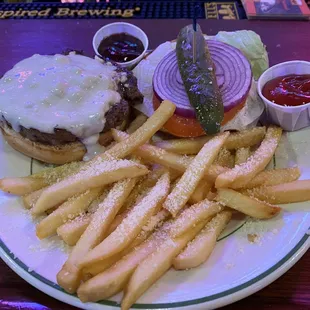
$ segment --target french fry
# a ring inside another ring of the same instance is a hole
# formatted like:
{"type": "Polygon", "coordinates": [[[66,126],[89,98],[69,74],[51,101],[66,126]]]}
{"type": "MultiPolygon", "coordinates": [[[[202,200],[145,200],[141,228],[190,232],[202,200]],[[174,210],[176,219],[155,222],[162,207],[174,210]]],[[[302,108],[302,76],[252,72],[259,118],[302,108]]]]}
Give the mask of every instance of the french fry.
{"type": "MultiPolygon", "coordinates": [[[[151,162],[155,162],[159,164],[182,172],[186,170],[186,168],[190,163],[193,157],[185,156],[181,156],[176,154],[170,153],[164,150],[150,144],[145,144],[134,150],[134,154],[142,158],[147,161],[151,162]]],[[[112,129],[111,131],[114,139],[118,142],[123,141],[130,136],[124,132],[120,131],[116,129],[112,129]]]]}
{"type": "Polygon", "coordinates": [[[128,214],[129,210],[127,210],[123,212],[116,215],[114,219],[111,223],[107,230],[106,236],[110,235],[120,224],[128,214]]]}
{"type": "Polygon", "coordinates": [[[250,149],[249,147],[245,148],[240,148],[236,150],[235,159],[235,165],[239,165],[247,161],[251,154],[250,149]]]}
{"type": "Polygon", "coordinates": [[[196,236],[206,223],[206,221],[198,224],[190,231],[176,239],[168,239],[163,243],[152,253],[139,264],[132,275],[124,291],[124,296],[121,305],[121,310],[128,310],[135,301],[164,274],[170,269],[173,260],[184,248],[188,242],[189,242],[196,236]]]}
{"type": "Polygon", "coordinates": [[[131,134],[139,128],[146,122],[147,118],[144,114],[139,114],[131,123],[127,129],[128,130],[126,130],[128,134],[131,134]]]}
{"type": "Polygon", "coordinates": [[[178,178],[172,182],[170,188],[170,192],[172,192],[178,183],[180,179],[180,177],[178,178]]]}
{"type": "Polygon", "coordinates": [[[76,172],[83,164],[83,162],[73,162],[68,164],[67,164],[53,168],[48,168],[29,176],[17,178],[6,178],[0,179],[0,189],[6,192],[13,194],[22,196],[27,195],[33,192],[43,188],[56,182],[76,172]]]}
{"type": "Polygon", "coordinates": [[[45,212],[45,215],[49,215],[55,211],[58,207],[59,206],[56,206],[50,209],[45,212]]]}
{"type": "Polygon", "coordinates": [[[180,214],[173,222],[170,227],[169,233],[172,238],[176,238],[189,231],[196,225],[200,222],[205,220],[215,215],[219,212],[223,210],[223,207],[219,204],[206,199],[201,202],[191,206],[180,213],[180,214]]]}
{"type": "Polygon", "coordinates": [[[292,168],[285,168],[281,169],[267,170],[263,171],[258,174],[243,187],[247,189],[262,186],[270,186],[297,181],[300,176],[301,175],[300,170],[297,166],[292,168]]]}
{"type": "Polygon", "coordinates": [[[216,180],[219,175],[226,172],[230,170],[229,168],[220,166],[220,165],[212,164],[206,173],[205,176],[205,180],[211,184],[214,184],[216,180]]]}
{"type": "MultiPolygon", "coordinates": [[[[205,136],[203,137],[195,138],[175,139],[157,142],[155,145],[170,152],[181,154],[193,155],[198,153],[205,143],[210,140],[213,136],[205,136]]],[[[224,145],[226,149],[230,150],[248,147],[254,146],[262,141],[265,135],[266,131],[265,127],[256,127],[249,130],[240,131],[242,132],[231,133],[224,145]]]]}
{"type": "Polygon", "coordinates": [[[193,193],[190,198],[189,201],[190,204],[195,204],[205,199],[210,190],[211,190],[212,186],[211,184],[203,180],[198,184],[198,185],[193,193]]]}
{"type": "Polygon", "coordinates": [[[78,241],[88,226],[91,220],[91,214],[84,214],[80,216],[79,216],[73,220],[67,222],[60,226],[57,230],[57,234],[64,242],[70,246],[75,246],[78,241]]]}
{"type": "MultiPolygon", "coordinates": [[[[80,216],[72,220],[65,223],[58,228],[57,231],[58,236],[66,243],[71,246],[74,246],[82,236],[92,219],[93,214],[92,213],[88,213],[80,216]]],[[[106,235],[108,235],[115,230],[125,216],[125,212],[123,212],[115,217],[115,218],[108,229],[106,235]]],[[[91,207],[90,205],[89,210],[91,207]]]]}
{"type": "Polygon", "coordinates": [[[138,179],[125,179],[125,180],[117,182],[112,188],[107,196],[99,205],[88,226],[71,253],[68,259],[65,263],[60,271],[57,275],[58,284],[68,292],[73,293],[75,292],[80,284],[82,274],[79,265],[90,250],[96,246],[103,240],[110,225],[113,220],[134,186],[137,180],[138,179]]]}
{"type": "Polygon", "coordinates": [[[88,191],[78,196],[71,197],[57,209],[45,218],[37,225],[36,230],[37,237],[41,239],[49,237],[57,232],[57,228],[70,219],[73,219],[78,216],[82,213],[87,210],[87,209],[94,199],[96,199],[102,192],[104,188],[95,188],[88,191]]]}
{"type": "Polygon", "coordinates": [[[137,266],[150,254],[155,251],[164,240],[168,237],[167,232],[169,229],[171,222],[166,222],[160,229],[153,234],[144,242],[135,248],[129,253],[118,261],[110,268],[87,281],[81,284],[77,292],[78,296],[82,302],[96,301],[111,297],[123,289],[137,266]]]}
{"type": "Polygon", "coordinates": [[[106,270],[112,266],[124,256],[126,255],[146,240],[158,226],[170,216],[169,212],[165,210],[160,210],[156,215],[152,216],[146,225],[142,229],[142,230],[132,243],[126,248],[120,252],[102,261],[93,264],[83,269],[83,272],[88,279],[88,275],[95,276],[100,273],[106,270]]]}
{"type": "Polygon", "coordinates": [[[126,160],[115,160],[103,161],[98,158],[96,166],[93,161],[93,168],[89,170],[89,167],[84,168],[77,174],[51,186],[44,190],[32,210],[32,214],[37,215],[75,195],[80,194],[89,189],[105,185],[128,178],[132,178],[147,174],[149,170],[144,166],[135,162],[126,160]]]}
{"type": "Polygon", "coordinates": [[[104,190],[102,194],[92,201],[92,202],[88,208],[87,213],[83,213],[77,217],[72,220],[68,221],[62,225],[57,229],[57,235],[62,238],[64,242],[71,246],[75,245],[82,235],[88,226],[90,222],[93,215],[98,208],[100,203],[104,200],[110,189],[108,185],[104,190]]]}
{"type": "Polygon", "coordinates": [[[164,173],[156,184],[145,197],[134,206],[129,212],[127,216],[117,228],[105,239],[97,246],[88,253],[85,258],[81,261],[80,266],[82,268],[88,265],[93,264],[106,258],[118,253],[128,246],[140,232],[142,228],[147,222],[152,215],[158,211],[162,203],[168,194],[169,190],[169,173],[164,173]]]}
{"type": "Polygon", "coordinates": [[[153,187],[156,183],[163,173],[167,172],[167,169],[162,167],[157,168],[156,166],[156,168],[152,170],[149,174],[144,176],[139,180],[137,184],[132,191],[123,206],[120,212],[127,210],[135,204],[136,204],[138,200],[144,197],[145,193],[153,187]]]}
{"type": "Polygon", "coordinates": [[[44,190],[44,188],[37,190],[26,195],[22,197],[22,201],[25,208],[27,209],[31,209],[36,203],[40,196],[44,190]]]}
{"type": "Polygon", "coordinates": [[[132,134],[128,138],[114,146],[106,152],[98,156],[103,159],[116,158],[118,159],[123,158],[130,154],[134,150],[148,141],[156,132],[162,128],[162,127],[167,121],[174,113],[176,106],[171,102],[165,99],[151,117],[147,119],[145,123],[140,127],[132,134]]]}
{"type": "Polygon", "coordinates": [[[172,169],[169,169],[170,177],[171,182],[173,182],[179,178],[182,174],[182,172],[172,169]]]}
{"type": "MultiPolygon", "coordinates": [[[[194,157],[188,156],[183,156],[176,154],[168,152],[165,150],[155,146],[148,144],[143,144],[145,145],[138,147],[140,148],[135,149],[134,154],[148,161],[155,162],[168,168],[169,169],[173,169],[182,173],[187,169],[194,157]]],[[[204,177],[209,183],[214,183],[216,179],[220,174],[225,172],[229,170],[228,168],[217,165],[211,165],[205,173],[204,177]]],[[[114,139],[119,142],[129,137],[127,133],[114,129],[111,130],[114,139]]]]}
{"type": "Polygon", "coordinates": [[[227,206],[240,212],[255,218],[262,219],[267,219],[273,217],[278,214],[281,210],[281,208],[277,206],[272,205],[247,196],[235,191],[231,189],[218,189],[217,195],[215,199],[222,204],[227,206]]]}
{"type": "Polygon", "coordinates": [[[258,149],[249,157],[247,161],[241,164],[236,166],[232,169],[218,176],[215,182],[215,187],[218,188],[241,188],[247,184],[252,178],[260,172],[267,166],[271,159],[277,147],[281,137],[282,129],[278,127],[270,126],[267,131],[265,138],[262,142],[258,149]]]}
{"type": "Polygon", "coordinates": [[[266,128],[264,127],[253,127],[255,128],[245,130],[238,132],[231,133],[229,137],[226,141],[224,145],[228,150],[251,147],[256,145],[261,142],[264,138],[266,134],[266,128]]]}
{"type": "Polygon", "coordinates": [[[87,211],[87,213],[91,214],[95,213],[98,209],[101,202],[106,198],[112,187],[112,185],[107,185],[109,186],[105,186],[102,194],[95,199],[93,201],[90,205],[87,211]]]}
{"type": "Polygon", "coordinates": [[[202,264],[208,259],[212,252],[215,247],[217,239],[230,220],[232,215],[232,211],[226,210],[217,214],[203,229],[186,247],[173,261],[173,268],[180,270],[184,270],[196,267],[202,264]]]}
{"type": "Polygon", "coordinates": [[[0,189],[5,192],[12,194],[21,196],[23,195],[27,195],[35,191],[39,190],[48,185],[43,178],[28,176],[27,177],[13,178],[6,178],[0,179],[0,189]]]}
{"type": "Polygon", "coordinates": [[[192,138],[182,138],[165,140],[154,143],[154,145],[169,152],[170,152],[182,155],[196,155],[200,150],[206,142],[207,142],[212,138],[209,136],[202,136],[204,137],[192,138]]]}
{"type": "Polygon", "coordinates": [[[273,204],[285,204],[290,203],[301,202],[310,200],[310,180],[298,180],[288,183],[280,184],[272,186],[264,186],[243,191],[243,193],[251,197],[254,197],[260,200],[273,204]]]}
{"type": "Polygon", "coordinates": [[[214,160],[214,164],[216,164],[224,167],[233,168],[235,164],[235,162],[234,155],[228,150],[225,147],[220,150],[218,155],[216,159],[214,160]]]}
{"type": "Polygon", "coordinates": [[[192,161],[182,176],[180,180],[175,188],[168,196],[163,205],[163,208],[167,209],[171,213],[174,218],[178,213],[185,205],[193,193],[199,182],[203,177],[205,173],[212,163],[223,145],[229,134],[228,132],[217,135],[213,139],[209,140],[197,155],[192,161]]]}

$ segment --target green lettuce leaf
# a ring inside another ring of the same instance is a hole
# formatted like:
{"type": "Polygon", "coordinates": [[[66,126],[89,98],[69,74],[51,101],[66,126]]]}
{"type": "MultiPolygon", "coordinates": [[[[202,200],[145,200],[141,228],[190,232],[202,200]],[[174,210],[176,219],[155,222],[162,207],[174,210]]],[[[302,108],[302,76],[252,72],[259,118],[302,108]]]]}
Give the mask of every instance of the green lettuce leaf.
{"type": "Polygon", "coordinates": [[[215,37],[215,39],[222,42],[233,46],[239,49],[246,56],[249,61],[251,65],[254,78],[257,80],[260,76],[269,66],[269,61],[267,52],[265,47],[261,40],[260,36],[254,32],[249,30],[239,30],[241,31],[230,32],[220,31],[215,37]]]}

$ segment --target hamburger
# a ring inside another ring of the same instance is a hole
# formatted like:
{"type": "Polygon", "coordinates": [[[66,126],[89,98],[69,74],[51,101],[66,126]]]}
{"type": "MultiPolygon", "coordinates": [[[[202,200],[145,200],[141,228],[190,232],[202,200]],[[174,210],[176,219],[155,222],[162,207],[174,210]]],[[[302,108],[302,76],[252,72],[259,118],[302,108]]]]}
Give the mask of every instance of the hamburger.
{"type": "Polygon", "coordinates": [[[65,54],[47,55],[34,55],[18,63],[0,79],[0,105],[1,121],[0,126],[5,140],[16,150],[28,156],[47,163],[56,164],[62,164],[83,159],[86,160],[103,151],[103,146],[110,142],[109,129],[114,128],[125,129],[129,120],[132,106],[143,103],[143,97],[137,87],[137,80],[131,72],[110,63],[104,63],[100,60],[87,57],[73,52],[65,54]]]}
{"type": "Polygon", "coordinates": [[[214,37],[206,37],[198,26],[196,32],[190,24],[181,30],[177,39],[171,42],[165,42],[158,47],[134,69],[134,73],[138,80],[138,86],[144,96],[144,102],[136,106],[141,112],[149,116],[158,108],[163,100],[170,100],[176,104],[176,109],[175,113],[164,126],[164,131],[174,136],[181,137],[195,137],[227,130],[241,130],[255,126],[264,110],[264,105],[257,93],[256,86],[256,81],[262,72],[268,68],[268,58],[266,50],[259,36],[252,31],[220,32],[214,37]],[[193,62],[194,52],[197,59],[193,62]]]}

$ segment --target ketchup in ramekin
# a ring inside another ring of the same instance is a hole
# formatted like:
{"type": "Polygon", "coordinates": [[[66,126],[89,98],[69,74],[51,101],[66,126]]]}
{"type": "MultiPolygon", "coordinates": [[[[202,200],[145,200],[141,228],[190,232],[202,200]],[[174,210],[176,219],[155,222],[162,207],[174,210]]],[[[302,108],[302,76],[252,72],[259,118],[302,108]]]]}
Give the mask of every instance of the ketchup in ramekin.
{"type": "Polygon", "coordinates": [[[279,105],[284,106],[299,106],[304,105],[310,102],[310,74],[304,74],[300,75],[294,74],[282,76],[273,79],[267,82],[264,86],[262,90],[262,95],[272,102],[279,105]]]}
{"type": "Polygon", "coordinates": [[[265,104],[266,111],[265,116],[265,120],[273,124],[280,126],[287,131],[295,131],[306,127],[310,127],[310,96],[310,61],[294,60],[277,64],[266,70],[260,77],[257,83],[258,94],[265,104]]]}

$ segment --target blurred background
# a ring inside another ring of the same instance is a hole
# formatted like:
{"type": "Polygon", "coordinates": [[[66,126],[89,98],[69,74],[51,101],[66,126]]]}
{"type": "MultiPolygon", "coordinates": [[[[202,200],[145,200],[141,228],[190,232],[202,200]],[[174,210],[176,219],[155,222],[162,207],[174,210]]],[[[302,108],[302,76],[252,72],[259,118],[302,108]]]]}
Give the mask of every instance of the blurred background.
{"type": "Polygon", "coordinates": [[[192,18],[194,7],[199,5],[200,9],[198,18],[207,19],[232,20],[247,19],[290,19],[297,20],[301,19],[308,20],[310,16],[310,0],[229,0],[225,1],[221,0],[169,0],[156,1],[146,0],[141,1],[115,0],[0,0],[0,19],[60,19],[69,18],[73,19],[104,18],[134,19],[187,18],[192,18]]]}

